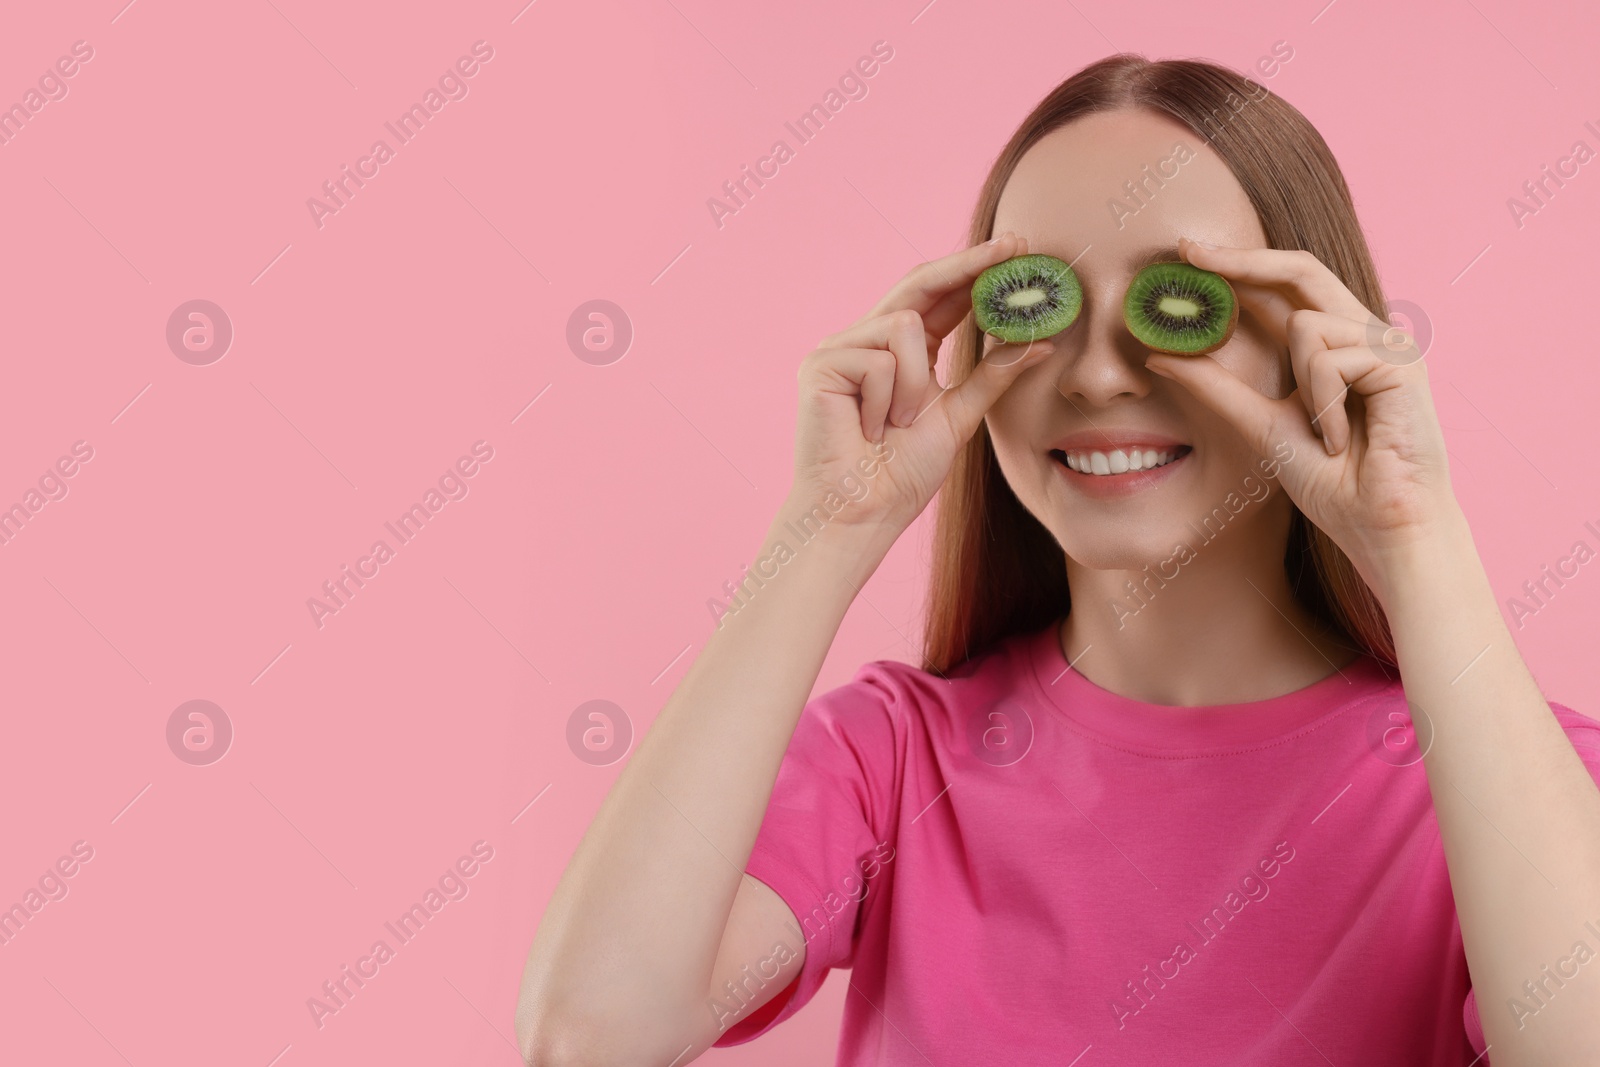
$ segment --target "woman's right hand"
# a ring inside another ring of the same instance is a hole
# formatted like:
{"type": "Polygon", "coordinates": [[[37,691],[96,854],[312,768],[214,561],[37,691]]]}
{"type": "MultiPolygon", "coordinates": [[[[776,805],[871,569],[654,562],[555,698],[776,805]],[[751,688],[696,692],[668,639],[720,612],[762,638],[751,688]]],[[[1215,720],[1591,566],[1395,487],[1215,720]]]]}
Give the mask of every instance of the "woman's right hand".
{"type": "Polygon", "coordinates": [[[898,534],[918,516],[948,475],[957,451],[969,440],[989,408],[1024,370],[1037,364],[1055,349],[1050,339],[1015,345],[1000,344],[991,337],[982,359],[964,381],[944,390],[933,373],[942,340],[970,313],[972,284],[984,269],[1026,252],[1026,240],[1008,232],[993,240],[914,267],[861,320],[822,341],[801,363],[794,480],[789,503],[802,512],[817,508],[830,492],[849,501],[832,520],[849,524],[890,524],[898,534]]]}

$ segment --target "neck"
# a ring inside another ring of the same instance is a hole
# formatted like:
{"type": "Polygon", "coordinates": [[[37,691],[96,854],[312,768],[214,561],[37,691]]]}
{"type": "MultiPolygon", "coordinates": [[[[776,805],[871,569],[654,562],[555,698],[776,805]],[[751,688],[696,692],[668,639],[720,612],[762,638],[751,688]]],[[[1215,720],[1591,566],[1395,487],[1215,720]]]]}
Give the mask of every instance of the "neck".
{"type": "Polygon", "coordinates": [[[1318,621],[1293,598],[1283,564],[1288,522],[1285,514],[1279,538],[1250,537],[1256,530],[1230,530],[1165,562],[1136,570],[1093,570],[1066,558],[1072,608],[1062,627],[1063,648],[1074,668],[1100,687],[1135,700],[1164,705],[1197,706],[1255,701],[1294,692],[1346,667],[1361,654],[1344,634],[1318,621]]]}

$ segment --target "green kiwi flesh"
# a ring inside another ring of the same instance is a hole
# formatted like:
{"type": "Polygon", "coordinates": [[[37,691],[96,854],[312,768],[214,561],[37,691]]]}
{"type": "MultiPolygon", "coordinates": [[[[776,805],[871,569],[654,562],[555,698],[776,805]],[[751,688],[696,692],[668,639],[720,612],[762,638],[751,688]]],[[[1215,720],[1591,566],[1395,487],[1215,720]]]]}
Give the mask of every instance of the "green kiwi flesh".
{"type": "Polygon", "coordinates": [[[1136,338],[1153,351],[1177,355],[1203,355],[1220,349],[1231,337],[1238,319],[1238,300],[1232,287],[1225,277],[1182,262],[1160,262],[1142,269],[1128,288],[1124,304],[1124,322],[1136,338]]]}
{"type": "Polygon", "coordinates": [[[981,330],[1007,343],[1027,342],[1051,336],[1068,328],[1077,318],[1083,304],[1083,292],[1080,282],[1069,264],[1055,257],[1042,254],[1029,254],[1008,259],[982,272],[972,286],[972,300],[976,322],[981,330]]]}

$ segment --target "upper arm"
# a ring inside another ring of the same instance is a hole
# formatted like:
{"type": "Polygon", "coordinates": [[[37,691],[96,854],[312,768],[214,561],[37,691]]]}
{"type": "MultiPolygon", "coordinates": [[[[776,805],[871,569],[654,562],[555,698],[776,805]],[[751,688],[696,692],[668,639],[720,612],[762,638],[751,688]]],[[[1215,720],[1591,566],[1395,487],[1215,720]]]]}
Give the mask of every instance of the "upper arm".
{"type": "Polygon", "coordinates": [[[760,1007],[785,994],[798,975],[805,960],[806,942],[792,933],[800,928],[794,912],[775,890],[747,873],[741,877],[714,964],[710,986],[683,1039],[690,1046],[676,1062],[680,1067],[706,1050],[735,1023],[750,1018],[760,1007]]]}
{"type": "Polygon", "coordinates": [[[647,1042],[649,1059],[681,1067],[718,1042],[728,1045],[753,1039],[780,1016],[794,1013],[815,993],[831,968],[849,966],[862,895],[857,892],[885,860],[880,851],[888,845],[878,824],[891,821],[902,740],[893,708],[895,694],[882,666],[869,665],[858,679],[810,701],[798,721],[774,783],[759,832],[738,881],[705,984],[663,989],[633,1011],[650,1013],[651,1021],[629,1034],[616,1034],[615,1023],[604,1024],[589,1037],[615,1047],[617,1062],[640,1062],[639,1041],[647,1042]]]}
{"type": "Polygon", "coordinates": [[[627,1025],[586,1022],[535,1034],[536,1026],[523,1020],[538,1014],[523,998],[518,1001],[519,1052],[535,1067],[566,1067],[602,1063],[652,1062],[682,1067],[712,1046],[735,1023],[747,1017],[785,991],[797,977],[805,958],[805,942],[792,936],[788,928],[798,928],[793,911],[773,889],[751,875],[742,874],[719,944],[708,989],[697,991],[685,1012],[682,999],[661,995],[651,1003],[638,1005],[627,1025]],[[791,948],[782,961],[772,961],[774,944],[781,941],[791,948]],[[724,983],[744,988],[742,1007],[724,983]]]}

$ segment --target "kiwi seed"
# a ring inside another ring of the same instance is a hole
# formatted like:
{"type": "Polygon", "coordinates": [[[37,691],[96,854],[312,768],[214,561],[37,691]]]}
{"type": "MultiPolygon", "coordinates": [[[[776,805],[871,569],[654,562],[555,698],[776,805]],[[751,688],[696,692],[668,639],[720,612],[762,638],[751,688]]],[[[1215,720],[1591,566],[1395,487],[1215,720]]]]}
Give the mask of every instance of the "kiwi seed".
{"type": "Polygon", "coordinates": [[[1222,276],[1183,262],[1160,262],[1140,270],[1129,287],[1124,303],[1124,322],[1135,337],[1153,351],[1179,355],[1202,355],[1218,350],[1231,338],[1238,319],[1238,302],[1231,284],[1222,276]]]}
{"type": "Polygon", "coordinates": [[[1007,343],[1027,342],[1051,336],[1064,330],[1076,320],[1083,303],[1083,292],[1080,282],[1069,264],[1055,257],[1042,254],[1029,254],[1008,259],[982,272],[972,286],[972,300],[976,322],[981,330],[1007,343]]]}

